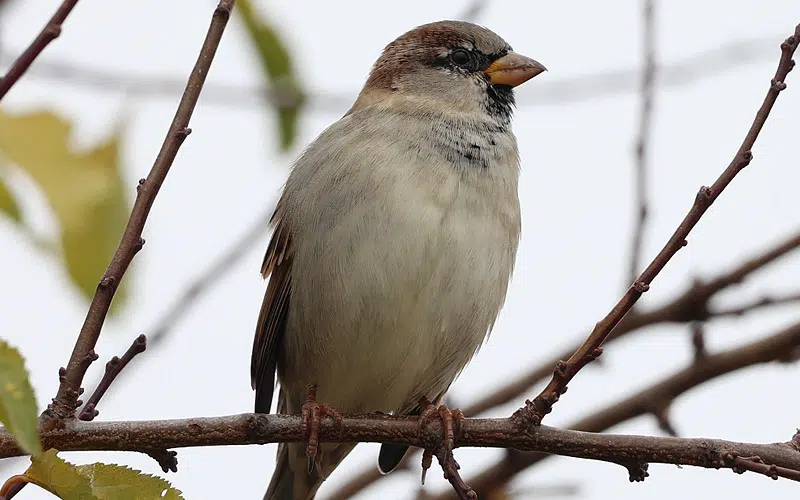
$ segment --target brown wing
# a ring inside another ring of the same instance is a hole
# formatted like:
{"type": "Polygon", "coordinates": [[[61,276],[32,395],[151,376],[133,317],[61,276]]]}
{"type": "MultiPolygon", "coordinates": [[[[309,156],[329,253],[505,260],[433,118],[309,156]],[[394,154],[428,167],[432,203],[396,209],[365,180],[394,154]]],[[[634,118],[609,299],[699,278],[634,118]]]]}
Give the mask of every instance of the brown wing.
{"type": "Polygon", "coordinates": [[[276,365],[281,348],[287,321],[291,292],[292,236],[286,223],[281,218],[281,203],[279,202],[270,222],[275,228],[262,265],[262,277],[270,277],[258,319],[254,341],[251,362],[251,383],[256,392],[255,405],[255,413],[269,413],[275,384],[276,365]]]}

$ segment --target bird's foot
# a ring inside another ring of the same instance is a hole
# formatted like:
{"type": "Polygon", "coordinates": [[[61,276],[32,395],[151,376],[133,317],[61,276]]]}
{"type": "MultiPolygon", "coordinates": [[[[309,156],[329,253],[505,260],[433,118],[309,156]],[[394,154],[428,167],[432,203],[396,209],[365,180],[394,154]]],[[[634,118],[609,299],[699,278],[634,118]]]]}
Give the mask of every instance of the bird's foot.
{"type": "MultiPolygon", "coordinates": [[[[437,406],[424,397],[420,399],[420,406],[422,409],[419,420],[419,432],[421,434],[425,427],[435,415],[442,420],[443,432],[442,451],[444,456],[452,457],[452,451],[454,447],[455,439],[455,428],[460,426],[461,422],[465,417],[462,411],[458,409],[451,409],[443,404],[437,406]]],[[[431,465],[432,453],[428,450],[423,454],[422,475],[422,483],[424,483],[427,470],[431,465]]]]}
{"type": "Polygon", "coordinates": [[[317,454],[319,443],[318,435],[322,417],[326,416],[334,419],[336,427],[341,431],[342,427],[342,416],[334,409],[329,405],[318,403],[316,399],[317,385],[312,385],[309,389],[306,401],[301,410],[302,422],[302,429],[307,441],[306,453],[309,458],[309,468],[313,467],[314,460],[317,454]]]}

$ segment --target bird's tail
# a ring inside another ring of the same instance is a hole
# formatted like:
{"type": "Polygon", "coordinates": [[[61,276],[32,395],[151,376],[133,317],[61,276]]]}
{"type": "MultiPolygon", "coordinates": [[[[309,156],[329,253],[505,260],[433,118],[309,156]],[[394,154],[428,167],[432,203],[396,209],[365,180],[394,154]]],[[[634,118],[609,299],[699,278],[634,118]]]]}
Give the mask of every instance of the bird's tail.
{"type": "Polygon", "coordinates": [[[267,491],[263,500],[313,500],[317,491],[325,479],[355,446],[356,443],[324,443],[319,446],[316,464],[309,473],[308,459],[305,453],[305,446],[301,443],[280,443],[278,449],[276,467],[267,491]]]}
{"type": "Polygon", "coordinates": [[[300,464],[297,464],[298,460],[290,460],[289,453],[297,451],[289,448],[297,448],[297,444],[280,443],[278,449],[276,467],[263,500],[312,500],[324,479],[317,474],[316,469],[308,474],[307,461],[300,464]],[[301,466],[298,470],[292,467],[292,462],[301,466]]]}

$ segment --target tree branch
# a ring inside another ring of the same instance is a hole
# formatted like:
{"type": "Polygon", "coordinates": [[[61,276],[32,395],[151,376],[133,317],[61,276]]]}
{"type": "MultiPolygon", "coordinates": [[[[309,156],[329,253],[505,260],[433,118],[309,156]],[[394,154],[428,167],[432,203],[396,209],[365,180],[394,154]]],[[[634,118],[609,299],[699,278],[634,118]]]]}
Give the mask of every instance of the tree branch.
{"type": "MultiPolygon", "coordinates": [[[[533,432],[522,432],[513,418],[495,419],[463,419],[457,441],[458,446],[499,447],[617,463],[666,463],[711,468],[734,468],[742,464],[728,459],[728,454],[738,457],[758,457],[763,463],[795,472],[800,470],[800,453],[791,443],[757,444],[702,438],[682,438],[602,434],[541,426],[534,428],[533,432]]],[[[85,422],[76,420],[65,422],[64,428],[44,432],[41,437],[44,447],[67,451],[142,451],[154,446],[173,448],[259,444],[282,442],[299,442],[304,439],[301,417],[284,415],[242,414],[231,416],[136,422],[85,422]]],[[[417,417],[367,415],[343,418],[340,425],[327,417],[322,420],[319,437],[322,442],[365,442],[402,443],[425,448],[436,448],[441,442],[442,423],[433,421],[420,431],[417,417]]],[[[23,453],[10,434],[3,430],[0,434],[0,457],[18,456],[23,453]]]]}
{"type": "Polygon", "coordinates": [[[190,75],[182,98],[160,151],[146,179],[140,180],[135,203],[118,247],[103,277],[99,283],[66,368],[61,370],[60,384],[57,394],[42,416],[42,424],[46,428],[58,425],[61,420],[72,418],[79,403],[77,399],[80,392],[82,382],[94,353],[94,349],[117,287],[134,256],[145,242],[141,237],[146,220],[156,196],[174,160],[181,145],[190,132],[188,125],[231,12],[235,0],[221,0],[215,10],[205,39],[196,63],[190,75]]]}
{"type": "Polygon", "coordinates": [[[0,100],[4,97],[15,83],[17,82],[48,44],[60,36],[62,29],[62,24],[73,9],[78,0],[64,0],[59,7],[44,27],[33,41],[12,64],[8,71],[0,80],[0,100]]]}
{"type": "Polygon", "coordinates": [[[602,343],[643,294],[648,290],[651,283],[671,259],[687,242],[686,238],[707,210],[736,176],[752,159],[751,150],[780,92],[787,87],[784,80],[794,65],[792,57],[800,41],[800,23],[793,34],[781,44],[781,57],[765,98],[747,134],[731,162],[710,187],[701,187],[691,208],[663,248],[608,314],[599,321],[590,335],[568,360],[557,363],[550,382],[533,401],[529,401],[513,415],[518,422],[526,421],[532,425],[539,425],[565,391],[568,384],[582,368],[602,354],[602,343]]]}

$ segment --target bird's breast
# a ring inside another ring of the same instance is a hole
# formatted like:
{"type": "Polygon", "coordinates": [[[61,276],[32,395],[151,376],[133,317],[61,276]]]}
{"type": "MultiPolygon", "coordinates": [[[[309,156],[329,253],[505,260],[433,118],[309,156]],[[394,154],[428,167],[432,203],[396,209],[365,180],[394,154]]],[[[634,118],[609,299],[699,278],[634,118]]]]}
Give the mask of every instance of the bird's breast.
{"type": "Polygon", "coordinates": [[[395,411],[423,396],[430,398],[445,390],[479,347],[494,322],[504,299],[516,252],[520,226],[516,181],[516,148],[506,156],[509,164],[489,163],[487,168],[468,168],[449,161],[437,151],[417,150],[409,143],[398,149],[389,136],[384,139],[389,155],[371,141],[375,154],[369,168],[331,170],[314,181],[329,186],[319,191],[315,213],[295,214],[315,221],[296,234],[292,302],[287,333],[283,379],[319,386],[319,397],[343,411],[395,411]],[[333,199],[341,197],[348,202],[337,204],[333,199]],[[326,389],[325,379],[336,384],[326,389]]]}

